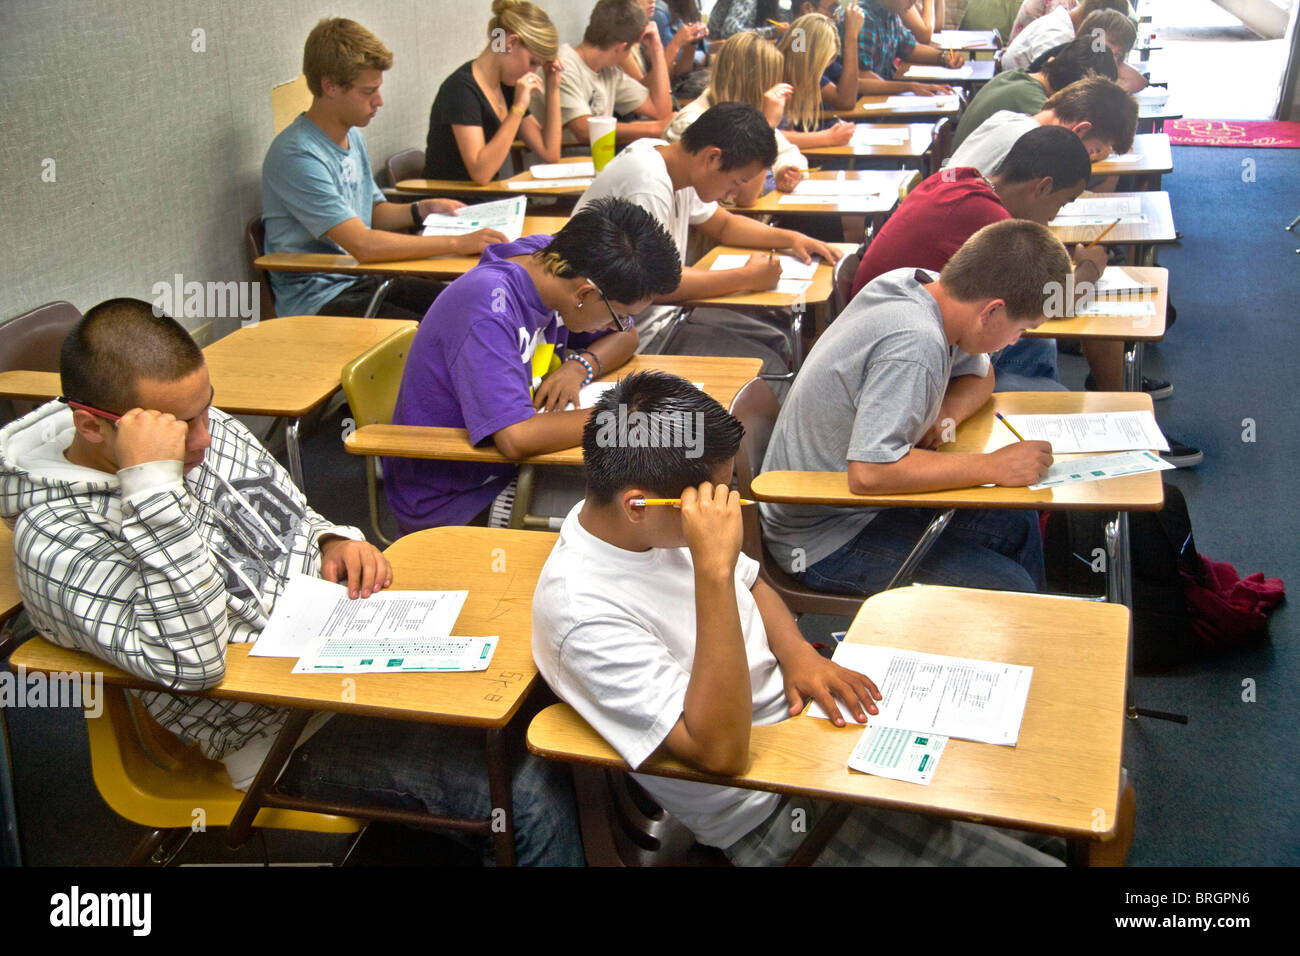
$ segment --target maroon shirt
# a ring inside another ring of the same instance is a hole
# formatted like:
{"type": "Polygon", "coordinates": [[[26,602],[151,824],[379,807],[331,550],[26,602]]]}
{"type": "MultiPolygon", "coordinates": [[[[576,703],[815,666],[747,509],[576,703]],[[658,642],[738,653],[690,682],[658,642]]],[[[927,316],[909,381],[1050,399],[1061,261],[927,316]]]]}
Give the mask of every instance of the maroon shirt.
{"type": "Polygon", "coordinates": [[[927,178],[911,192],[870,243],[854,276],[852,297],[877,276],[898,268],[921,268],[938,272],[970,236],[986,225],[1012,218],[994,190],[973,167],[947,168],[927,178]]]}

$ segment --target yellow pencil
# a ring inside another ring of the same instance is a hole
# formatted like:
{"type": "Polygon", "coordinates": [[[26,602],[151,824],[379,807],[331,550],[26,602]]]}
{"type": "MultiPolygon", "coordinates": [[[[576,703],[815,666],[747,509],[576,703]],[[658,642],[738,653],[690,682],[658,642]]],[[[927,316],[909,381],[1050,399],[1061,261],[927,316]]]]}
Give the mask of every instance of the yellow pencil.
{"type": "Polygon", "coordinates": [[[1108,226],[1093,240],[1085,247],[1089,249],[1095,246],[1121,222],[1122,217],[1118,218],[1108,226]]]}
{"type": "MultiPolygon", "coordinates": [[[[680,506],[681,502],[681,498],[639,498],[631,500],[631,506],[641,508],[649,506],[680,506]]],[[[741,498],[740,505],[752,505],[756,502],[746,499],[741,498]]]]}
{"type": "Polygon", "coordinates": [[[1006,417],[1001,413],[995,413],[996,418],[1002,422],[1013,434],[1020,441],[1025,441],[1024,437],[1014,428],[1006,417]]]}

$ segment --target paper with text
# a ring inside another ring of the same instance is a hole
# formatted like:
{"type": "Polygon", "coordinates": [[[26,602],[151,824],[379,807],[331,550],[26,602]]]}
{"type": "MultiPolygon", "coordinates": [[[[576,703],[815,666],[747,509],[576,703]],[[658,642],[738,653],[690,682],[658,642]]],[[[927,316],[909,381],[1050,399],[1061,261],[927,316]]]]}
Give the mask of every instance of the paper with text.
{"type": "Polygon", "coordinates": [[[595,176],[594,162],[589,160],[570,163],[536,164],[529,168],[529,173],[537,180],[550,180],[580,178],[585,177],[590,178],[595,176]]]}
{"type": "Polygon", "coordinates": [[[1064,414],[1018,414],[1010,417],[1014,426],[1026,440],[1050,441],[1054,454],[1089,453],[1155,449],[1168,452],[1169,446],[1151,411],[1125,411],[1064,414]]]}
{"type": "Polygon", "coordinates": [[[1149,451],[1134,451],[1053,462],[1041,482],[1028,486],[1030,490],[1039,490],[1056,486],[1173,469],[1175,466],[1167,462],[1156,453],[1149,451]]]}
{"type": "Polygon", "coordinates": [[[498,642],[498,637],[401,637],[390,636],[381,638],[349,637],[323,638],[299,659],[292,672],[296,674],[313,673],[472,672],[486,670],[490,663],[498,642]]]}
{"type": "Polygon", "coordinates": [[[884,727],[873,723],[864,730],[848,760],[850,769],[878,776],[926,785],[930,783],[948,739],[941,735],[884,727]]]}
{"type": "Polygon", "coordinates": [[[461,235],[487,228],[495,229],[505,234],[509,241],[517,241],[522,235],[527,199],[520,196],[491,202],[465,206],[454,214],[431,214],[425,218],[422,236],[448,236],[461,235]]]}

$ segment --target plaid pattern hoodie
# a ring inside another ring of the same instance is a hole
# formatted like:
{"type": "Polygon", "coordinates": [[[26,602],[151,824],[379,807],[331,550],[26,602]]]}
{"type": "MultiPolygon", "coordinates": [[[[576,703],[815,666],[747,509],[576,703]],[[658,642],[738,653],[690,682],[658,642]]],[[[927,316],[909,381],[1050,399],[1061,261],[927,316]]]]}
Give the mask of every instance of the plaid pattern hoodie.
{"type": "MultiPolygon", "coordinates": [[[[214,408],[210,414],[211,445],[201,466],[183,475],[181,462],[152,462],[110,474],[69,464],[61,455],[73,438],[72,414],[67,407],[53,401],[0,431],[0,517],[13,528],[17,583],[33,625],[53,642],[93,654],[127,671],[176,691],[197,692],[218,684],[224,676],[226,643],[256,640],[290,574],[319,574],[319,537],[328,534],[363,540],[358,529],[334,526],[310,509],[287,473],[240,422],[214,408]]],[[[206,757],[225,760],[235,776],[231,755],[244,750],[265,753],[288,712],[254,704],[157,691],[138,693],[149,714],[184,741],[198,743],[206,757]]]]}

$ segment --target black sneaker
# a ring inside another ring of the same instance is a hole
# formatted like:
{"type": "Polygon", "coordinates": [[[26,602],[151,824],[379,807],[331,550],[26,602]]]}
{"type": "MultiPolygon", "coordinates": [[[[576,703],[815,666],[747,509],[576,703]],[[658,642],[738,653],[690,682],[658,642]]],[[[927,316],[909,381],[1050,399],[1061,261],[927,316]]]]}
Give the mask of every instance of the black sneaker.
{"type": "Polygon", "coordinates": [[[1204,457],[1202,452],[1198,449],[1184,444],[1166,436],[1170,446],[1170,451],[1160,453],[1163,459],[1177,468],[1186,468],[1193,467],[1202,463],[1204,457]]]}
{"type": "MultiPolygon", "coordinates": [[[[1141,390],[1149,395],[1155,401],[1166,399],[1172,395],[1173,387],[1170,382],[1152,379],[1144,376],[1141,382],[1141,390]]],[[[1085,381],[1085,390],[1094,391],[1098,390],[1093,376],[1089,374],[1085,381]]]]}

